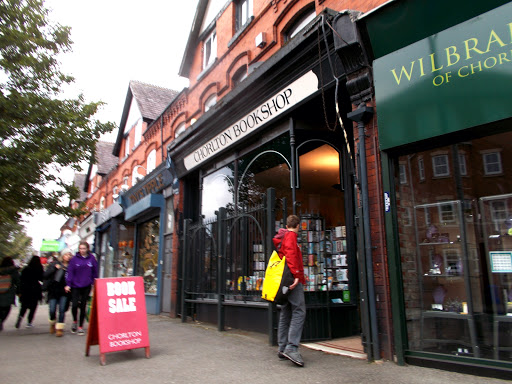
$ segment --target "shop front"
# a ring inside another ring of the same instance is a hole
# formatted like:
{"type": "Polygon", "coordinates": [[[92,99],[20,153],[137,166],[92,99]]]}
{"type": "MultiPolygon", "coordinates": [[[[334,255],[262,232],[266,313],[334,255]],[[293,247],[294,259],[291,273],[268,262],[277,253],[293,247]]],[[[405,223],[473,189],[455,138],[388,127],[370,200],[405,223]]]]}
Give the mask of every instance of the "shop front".
{"type": "Polygon", "coordinates": [[[146,304],[147,312],[153,314],[160,314],[162,307],[162,260],[165,230],[166,226],[166,205],[162,191],[173,182],[169,172],[165,167],[165,164],[161,164],[143,180],[121,195],[121,204],[124,209],[124,219],[127,224],[121,225],[126,231],[127,236],[131,232],[132,237],[118,237],[118,246],[124,254],[133,251],[133,275],[143,277],[146,297],[146,304]]]}
{"type": "Polygon", "coordinates": [[[104,210],[96,213],[95,218],[96,229],[95,246],[99,267],[99,278],[116,277],[124,277],[133,275],[134,254],[134,233],[135,229],[134,224],[124,221],[124,214],[122,206],[117,203],[113,203],[104,210]]]}
{"type": "Polygon", "coordinates": [[[444,9],[435,19],[426,17],[421,2],[403,1],[385,7],[361,20],[366,25],[376,59],[373,64],[379,128],[379,138],[383,161],[385,193],[390,202],[385,211],[391,277],[396,351],[399,360],[419,364],[433,362],[437,367],[466,368],[484,374],[510,373],[512,366],[512,111],[509,85],[512,79],[511,32],[512,3],[493,1],[468,6],[467,2],[429,2],[429,9],[444,9]],[[385,25],[390,37],[399,30],[409,40],[389,45],[379,36],[385,25]],[[394,23],[399,13],[402,24],[394,23]]]}
{"type": "MultiPolygon", "coordinates": [[[[220,330],[225,326],[269,333],[271,341],[275,330],[276,308],[261,299],[261,287],[267,262],[272,250],[271,239],[292,212],[301,218],[299,239],[307,280],[305,288],[307,309],[306,323],[302,340],[321,340],[361,334],[359,313],[359,269],[357,257],[353,167],[342,127],[335,110],[335,99],[339,99],[344,123],[351,126],[345,114],[352,109],[344,86],[336,88],[331,68],[340,76],[344,71],[331,46],[319,52],[317,24],[312,29],[259,67],[257,71],[224,98],[221,106],[202,116],[194,125],[194,129],[170,145],[168,149],[184,187],[184,236],[181,251],[183,285],[181,291],[182,321],[189,317],[218,324],[220,330]],[[328,60],[334,61],[334,67],[329,68],[328,60]]],[[[349,147],[354,145],[349,131],[349,147]]],[[[334,41],[330,33],[327,40],[334,41]]]]}

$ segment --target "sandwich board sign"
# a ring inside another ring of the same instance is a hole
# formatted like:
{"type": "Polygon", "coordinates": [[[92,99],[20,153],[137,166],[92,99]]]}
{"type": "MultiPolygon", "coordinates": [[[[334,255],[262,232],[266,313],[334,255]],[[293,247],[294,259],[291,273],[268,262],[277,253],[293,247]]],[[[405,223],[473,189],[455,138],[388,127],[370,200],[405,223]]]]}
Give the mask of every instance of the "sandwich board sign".
{"type": "Polygon", "coordinates": [[[150,358],[150,347],[148,331],[145,296],[143,279],[140,275],[131,277],[113,278],[100,278],[95,280],[86,344],[86,356],[89,356],[90,345],[99,345],[100,357],[100,364],[105,366],[107,353],[140,348],[145,348],[145,357],[150,358]]]}

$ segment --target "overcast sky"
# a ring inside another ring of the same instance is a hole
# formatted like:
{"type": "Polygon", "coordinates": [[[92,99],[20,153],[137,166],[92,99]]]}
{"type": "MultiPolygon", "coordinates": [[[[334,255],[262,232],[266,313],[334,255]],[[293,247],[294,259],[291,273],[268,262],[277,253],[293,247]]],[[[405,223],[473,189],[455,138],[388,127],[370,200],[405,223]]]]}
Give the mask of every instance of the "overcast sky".
{"type": "MultiPolygon", "coordinates": [[[[178,1],[174,0],[45,0],[46,7],[51,9],[50,20],[63,25],[71,27],[71,38],[73,42],[73,52],[67,53],[60,58],[62,72],[75,77],[75,87],[69,91],[75,94],[83,93],[87,101],[102,101],[108,104],[96,116],[102,121],[111,121],[119,125],[130,80],[135,80],[180,91],[188,85],[188,80],[177,76],[194,16],[197,0],[178,1]]],[[[39,249],[43,238],[48,239],[57,239],[60,235],[60,228],[67,219],[54,215],[50,216],[43,212],[36,212],[26,223],[27,233],[33,240],[33,249],[39,249]]],[[[117,132],[102,139],[114,142],[117,132]]]]}

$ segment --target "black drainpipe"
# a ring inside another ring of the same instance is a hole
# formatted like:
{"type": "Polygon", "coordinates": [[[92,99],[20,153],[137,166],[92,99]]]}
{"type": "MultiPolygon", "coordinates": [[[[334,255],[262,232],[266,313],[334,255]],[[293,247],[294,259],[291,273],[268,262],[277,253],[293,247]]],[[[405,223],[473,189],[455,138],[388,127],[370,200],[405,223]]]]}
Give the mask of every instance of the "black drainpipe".
{"type": "MultiPolygon", "coordinates": [[[[295,140],[294,121],[292,117],[290,117],[289,122],[290,141],[291,157],[291,172],[292,194],[292,214],[295,215],[297,214],[296,209],[296,173],[297,169],[296,162],[296,149],[295,140]]],[[[286,217],[283,217],[284,223],[286,223],[286,217]]]]}
{"type": "Polygon", "coordinates": [[[378,333],[376,303],[373,268],[369,205],[367,167],[365,141],[365,123],[369,121],[373,114],[373,108],[367,107],[365,103],[361,103],[357,109],[347,114],[347,117],[357,123],[358,128],[359,146],[359,165],[358,169],[359,188],[361,196],[364,242],[364,255],[366,267],[366,276],[370,325],[370,333],[368,343],[372,346],[372,350],[369,354],[370,360],[380,360],[380,349],[378,333]]]}
{"type": "Polygon", "coordinates": [[[164,149],[163,132],[164,128],[163,123],[163,113],[161,116],[161,161],[164,162],[164,149]]]}

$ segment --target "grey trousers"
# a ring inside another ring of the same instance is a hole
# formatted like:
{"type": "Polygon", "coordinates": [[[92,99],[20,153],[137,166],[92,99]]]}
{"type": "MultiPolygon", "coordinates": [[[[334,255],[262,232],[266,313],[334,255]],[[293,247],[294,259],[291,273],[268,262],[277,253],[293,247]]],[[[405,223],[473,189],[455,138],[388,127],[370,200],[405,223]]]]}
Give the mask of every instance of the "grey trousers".
{"type": "Polygon", "coordinates": [[[281,307],[280,317],[278,327],[278,341],[279,351],[297,351],[299,346],[301,337],[306,315],[306,310],[303,285],[300,282],[289,294],[287,303],[281,307]]]}

